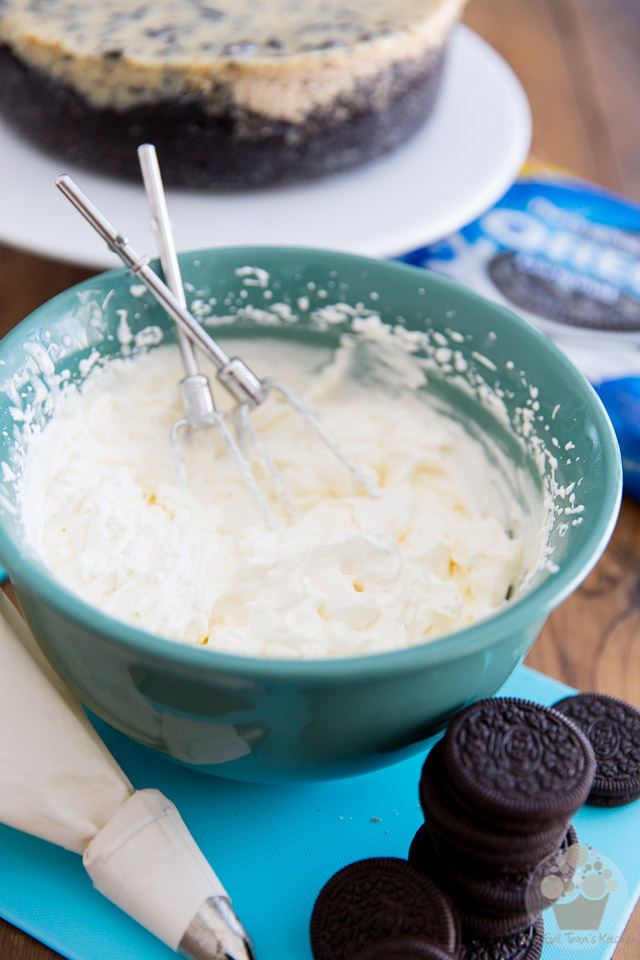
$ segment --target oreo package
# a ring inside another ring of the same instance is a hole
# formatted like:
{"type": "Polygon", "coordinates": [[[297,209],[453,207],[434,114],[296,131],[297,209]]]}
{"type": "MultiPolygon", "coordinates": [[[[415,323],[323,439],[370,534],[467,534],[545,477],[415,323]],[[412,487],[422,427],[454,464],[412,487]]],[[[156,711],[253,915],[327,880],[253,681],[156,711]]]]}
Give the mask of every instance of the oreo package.
{"type": "Polygon", "coordinates": [[[501,200],[476,221],[435,244],[414,251],[398,259],[440,273],[513,310],[553,339],[594,385],[612,420],[622,451],[625,491],[640,499],[640,207],[597,186],[552,168],[529,165],[501,200]]]}

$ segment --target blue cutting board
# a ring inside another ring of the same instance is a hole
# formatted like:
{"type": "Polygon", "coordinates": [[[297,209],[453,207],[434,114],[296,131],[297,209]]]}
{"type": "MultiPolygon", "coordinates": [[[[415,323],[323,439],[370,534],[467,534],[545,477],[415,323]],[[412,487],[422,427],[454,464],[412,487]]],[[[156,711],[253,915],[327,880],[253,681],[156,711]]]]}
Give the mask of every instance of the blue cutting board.
{"type": "MultiPolygon", "coordinates": [[[[418,781],[424,756],[418,756],[381,771],[349,780],[297,785],[257,785],[214,779],[171,764],[96,721],[97,729],[136,787],[157,787],[172,799],[233,899],[235,909],[254,939],[258,960],[311,960],[307,926],[315,899],[326,880],[337,870],[353,860],[376,856],[406,857],[411,839],[423,820],[418,801],[418,781]]],[[[0,825],[0,915],[71,960],[168,960],[176,955],[93,890],[78,856],[0,825]]],[[[613,810],[584,807],[574,819],[581,842],[601,852],[618,881],[618,888],[609,897],[599,930],[582,934],[571,943],[558,927],[551,911],[546,912],[547,941],[542,960],[566,960],[575,952],[590,960],[608,960],[640,895],[640,802],[613,810]]],[[[500,692],[550,704],[573,690],[562,684],[522,666],[500,692]]]]}

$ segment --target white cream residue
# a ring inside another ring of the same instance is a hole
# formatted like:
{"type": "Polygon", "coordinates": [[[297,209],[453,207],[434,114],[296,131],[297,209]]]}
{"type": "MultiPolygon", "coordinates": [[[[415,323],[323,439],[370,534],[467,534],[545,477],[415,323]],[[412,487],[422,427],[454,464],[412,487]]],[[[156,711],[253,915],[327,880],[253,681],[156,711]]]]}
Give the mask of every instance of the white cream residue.
{"type": "MultiPolygon", "coordinates": [[[[500,471],[459,424],[439,413],[415,392],[384,391],[358,368],[364,360],[351,341],[334,356],[304,347],[255,341],[225,346],[245,357],[260,375],[274,375],[314,400],[329,431],[382,489],[381,497],[369,498],[298,417],[274,398],[250,415],[287,481],[300,512],[291,522],[266,530],[216,430],[201,431],[182,447],[190,488],[186,498],[177,487],[169,442],[170,424],[182,416],[177,385],[182,373],[176,348],[162,346],[134,359],[120,360],[92,372],[80,391],[70,387],[44,431],[32,440],[27,457],[22,506],[27,536],[46,564],[67,587],[112,616],[165,637],[236,654],[282,658],[334,658],[413,646],[467,625],[501,607],[510,591],[517,590],[537,561],[542,547],[531,507],[520,504],[500,471]]],[[[403,378],[406,371],[390,368],[390,380],[403,378]]]]}

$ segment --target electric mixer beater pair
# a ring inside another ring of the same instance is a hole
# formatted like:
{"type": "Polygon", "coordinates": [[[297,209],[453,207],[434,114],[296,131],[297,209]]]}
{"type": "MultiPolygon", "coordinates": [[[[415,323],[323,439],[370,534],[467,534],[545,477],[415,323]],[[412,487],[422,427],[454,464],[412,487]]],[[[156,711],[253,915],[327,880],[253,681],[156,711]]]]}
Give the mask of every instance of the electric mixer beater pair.
{"type": "Polygon", "coordinates": [[[150,257],[140,255],[81,190],[70,176],[64,174],[55,183],[136,277],[141,281],[174,321],[185,373],[180,385],[185,416],[172,425],[171,440],[179,483],[185,490],[187,485],[185,471],[180,451],[180,436],[183,431],[194,432],[214,427],[219,430],[249,494],[260,510],[268,526],[275,525],[275,517],[257,480],[254,464],[259,464],[288,515],[295,513],[295,504],[284,479],[250,420],[250,412],[277,393],[307,424],[352,475],[367,494],[376,494],[376,488],[329,434],[304,400],[286,385],[275,379],[259,379],[239,357],[231,358],[187,309],[185,296],[156,151],[152,145],[144,144],[138,150],[140,163],[151,214],[151,218],[166,283],[149,267],[150,257]],[[217,377],[235,400],[235,407],[229,412],[216,410],[208,378],[199,371],[194,344],[218,367],[217,377]]]}

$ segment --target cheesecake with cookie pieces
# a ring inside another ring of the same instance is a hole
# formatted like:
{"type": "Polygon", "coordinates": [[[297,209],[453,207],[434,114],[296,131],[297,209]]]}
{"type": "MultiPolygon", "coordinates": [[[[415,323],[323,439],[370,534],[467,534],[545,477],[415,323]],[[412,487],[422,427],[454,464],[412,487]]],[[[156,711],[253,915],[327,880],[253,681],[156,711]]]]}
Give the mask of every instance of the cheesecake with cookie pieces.
{"type": "Polygon", "coordinates": [[[138,177],[135,147],[144,140],[156,143],[166,182],[193,187],[245,187],[313,178],[355,166],[398,146],[426,121],[437,98],[450,32],[458,20],[466,0],[371,0],[366,4],[328,0],[274,0],[266,5],[237,0],[156,0],[152,3],[117,0],[1,0],[0,5],[0,113],[34,143],[69,162],[121,177],[138,177]]]}

